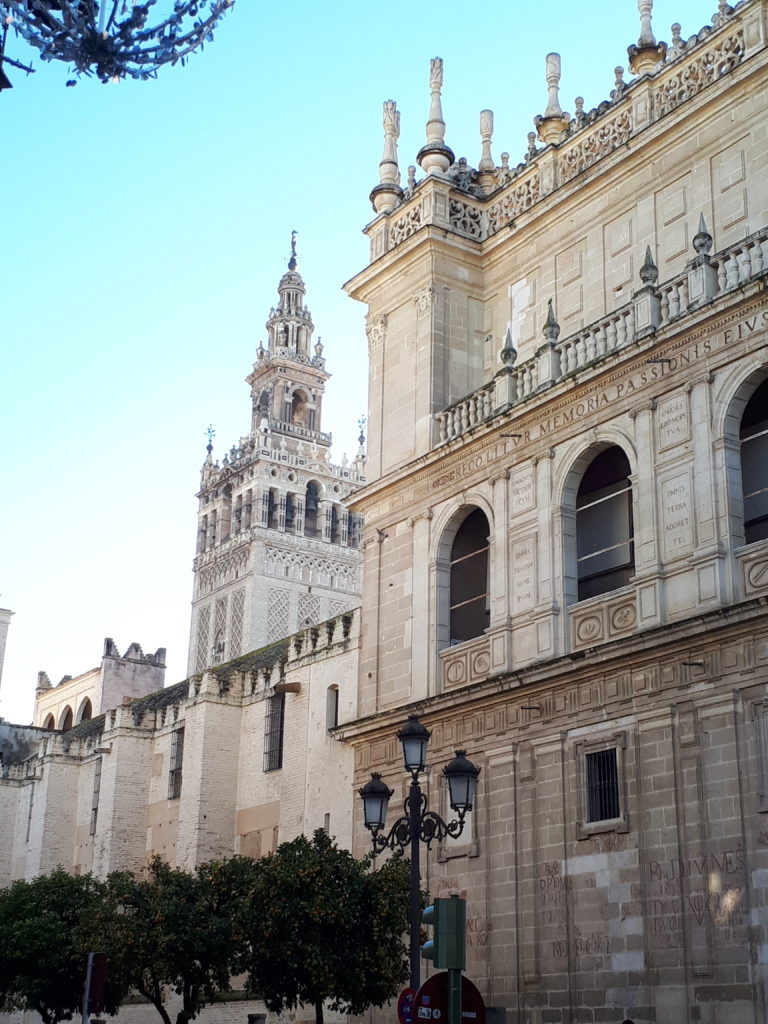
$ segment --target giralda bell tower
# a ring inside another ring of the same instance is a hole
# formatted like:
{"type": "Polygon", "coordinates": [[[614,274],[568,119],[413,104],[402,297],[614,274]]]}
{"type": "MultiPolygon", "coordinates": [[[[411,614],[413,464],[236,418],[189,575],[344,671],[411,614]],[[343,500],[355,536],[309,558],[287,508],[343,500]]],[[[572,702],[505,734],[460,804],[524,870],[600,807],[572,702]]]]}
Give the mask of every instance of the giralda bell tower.
{"type": "Polygon", "coordinates": [[[354,462],[330,463],[331,435],[322,431],[322,403],[327,374],[321,341],[313,342],[314,324],[305,302],[306,286],[298,271],[294,231],[288,268],[278,284],[279,300],[266,321],[267,343],[259,345],[252,371],[246,379],[251,389],[251,429],[218,460],[214,460],[212,442],[202,468],[188,672],[199,672],[332,617],[360,604],[360,524],[344,507],[345,496],[365,481],[363,435],[354,462]]]}

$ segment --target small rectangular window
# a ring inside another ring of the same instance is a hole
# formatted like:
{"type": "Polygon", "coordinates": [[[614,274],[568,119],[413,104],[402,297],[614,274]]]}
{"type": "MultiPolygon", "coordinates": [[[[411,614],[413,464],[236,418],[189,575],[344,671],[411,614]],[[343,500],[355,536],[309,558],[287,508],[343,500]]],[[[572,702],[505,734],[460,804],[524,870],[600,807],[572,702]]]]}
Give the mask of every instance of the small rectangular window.
{"type": "Polygon", "coordinates": [[[90,823],[90,836],[95,835],[97,822],[99,802],[101,774],[102,772],[102,757],[95,762],[90,823]]]}
{"type": "Polygon", "coordinates": [[[184,729],[183,727],[174,731],[171,738],[171,748],[168,799],[176,799],[180,798],[182,783],[182,772],[184,741],[184,729]]]}
{"type": "Polygon", "coordinates": [[[576,773],[574,782],[577,807],[576,839],[588,839],[596,834],[609,832],[627,833],[630,829],[627,790],[627,764],[628,742],[627,734],[622,731],[577,742],[574,747],[576,773]]]}
{"type": "Polygon", "coordinates": [[[281,693],[269,698],[265,724],[265,736],[263,770],[267,772],[282,768],[283,756],[285,694],[281,693]]]}
{"type": "Polygon", "coordinates": [[[591,823],[617,819],[620,813],[619,804],[618,771],[616,747],[586,754],[587,816],[587,821],[591,823]]]}

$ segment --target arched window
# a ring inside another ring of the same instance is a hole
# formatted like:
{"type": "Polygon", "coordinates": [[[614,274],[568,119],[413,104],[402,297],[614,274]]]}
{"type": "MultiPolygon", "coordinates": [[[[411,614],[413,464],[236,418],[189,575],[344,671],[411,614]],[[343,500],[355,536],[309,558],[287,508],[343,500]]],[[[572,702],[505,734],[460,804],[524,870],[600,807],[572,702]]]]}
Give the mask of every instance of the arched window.
{"type": "Polygon", "coordinates": [[[311,481],[307,484],[305,496],[305,513],[304,528],[305,536],[314,537],[318,535],[319,488],[317,483],[311,481]]]}
{"type": "Polygon", "coordinates": [[[296,513],[295,506],[295,499],[293,494],[287,492],[285,500],[285,527],[286,531],[293,532],[295,528],[295,517],[296,513]]]}
{"type": "Polygon", "coordinates": [[[67,731],[71,729],[73,725],[73,713],[71,708],[67,706],[62,714],[60,721],[60,729],[63,731],[67,731]]]}
{"type": "Polygon", "coordinates": [[[457,644],[481,635],[489,624],[488,556],[490,530],[487,518],[481,509],[475,508],[462,521],[454,537],[450,555],[450,644],[457,644]]]}
{"type": "Polygon", "coordinates": [[[49,713],[44,722],[43,727],[45,730],[52,731],[55,727],[55,721],[53,715],[49,713]]]}
{"type": "Polygon", "coordinates": [[[266,495],[266,504],[267,508],[266,523],[267,528],[277,529],[277,503],[274,489],[269,489],[266,495]]]}
{"type": "Polygon", "coordinates": [[[330,730],[334,728],[338,725],[339,694],[338,686],[332,685],[326,690],[326,729],[330,730]]]}
{"type": "Polygon", "coordinates": [[[632,506],[632,487],[629,479],[630,465],[624,452],[617,446],[611,446],[596,456],[584,472],[579,486],[576,503],[577,564],[578,580],[578,601],[614,590],[627,584],[634,571],[634,552],[632,506]]]}
{"type": "Polygon", "coordinates": [[[744,528],[746,544],[768,538],[768,378],[755,391],[747,403],[742,416],[740,430],[744,528]]]}
{"type": "Polygon", "coordinates": [[[90,720],[92,717],[92,705],[90,699],[86,697],[81,706],[77,718],[78,724],[90,720]]]}
{"type": "Polygon", "coordinates": [[[306,426],[307,420],[307,405],[308,401],[306,395],[302,390],[298,390],[293,393],[291,404],[291,423],[302,426],[306,426]]]}

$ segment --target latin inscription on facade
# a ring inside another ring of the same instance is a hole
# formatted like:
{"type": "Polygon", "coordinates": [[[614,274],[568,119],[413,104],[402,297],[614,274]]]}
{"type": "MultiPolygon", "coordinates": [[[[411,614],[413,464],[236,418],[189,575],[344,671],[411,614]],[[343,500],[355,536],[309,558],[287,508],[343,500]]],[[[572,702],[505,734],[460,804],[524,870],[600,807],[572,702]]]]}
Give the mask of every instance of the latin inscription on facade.
{"type": "Polygon", "coordinates": [[[690,472],[686,472],[661,480],[662,518],[662,534],[665,559],[671,559],[689,550],[692,542],[692,526],[690,472]]]}
{"type": "Polygon", "coordinates": [[[511,514],[513,515],[530,510],[534,507],[534,475],[533,466],[527,465],[516,472],[512,478],[511,501],[511,514]]]}
{"type": "Polygon", "coordinates": [[[690,425],[687,395],[677,395],[659,404],[657,416],[659,427],[659,448],[662,450],[690,439],[690,425]]]}
{"type": "Polygon", "coordinates": [[[536,599],[535,544],[534,537],[529,537],[515,543],[512,547],[511,562],[514,607],[517,611],[534,606],[536,599]]]}

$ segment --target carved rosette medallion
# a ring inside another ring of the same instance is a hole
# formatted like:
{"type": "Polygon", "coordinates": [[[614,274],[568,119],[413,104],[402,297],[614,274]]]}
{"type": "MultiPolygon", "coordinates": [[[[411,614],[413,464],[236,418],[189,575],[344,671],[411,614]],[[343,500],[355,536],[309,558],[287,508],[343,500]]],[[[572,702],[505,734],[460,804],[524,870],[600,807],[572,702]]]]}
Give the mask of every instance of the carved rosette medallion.
{"type": "Polygon", "coordinates": [[[600,616],[593,614],[585,617],[578,622],[576,629],[576,636],[579,643],[587,643],[596,641],[602,637],[602,625],[600,616]]]}
{"type": "Polygon", "coordinates": [[[611,633],[623,632],[635,626],[637,615],[634,603],[626,603],[618,606],[612,609],[610,615],[610,621],[611,633]]]}

